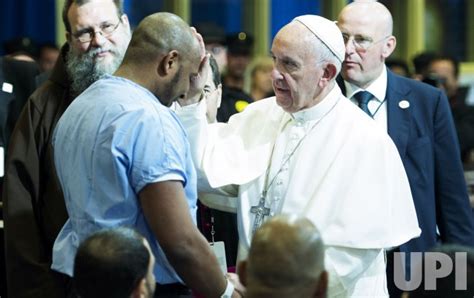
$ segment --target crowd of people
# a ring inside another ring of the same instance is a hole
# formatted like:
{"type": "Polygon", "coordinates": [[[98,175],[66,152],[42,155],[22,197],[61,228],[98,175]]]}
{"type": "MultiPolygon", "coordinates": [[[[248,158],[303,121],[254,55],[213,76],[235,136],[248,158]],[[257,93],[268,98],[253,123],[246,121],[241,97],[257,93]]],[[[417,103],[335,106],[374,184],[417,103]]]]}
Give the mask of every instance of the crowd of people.
{"type": "Polygon", "coordinates": [[[243,32],[226,36],[223,31],[208,25],[192,27],[175,14],[160,12],[148,16],[132,31],[121,0],[65,0],[62,16],[68,41],[59,49],[47,44],[41,51],[42,61],[18,48],[0,59],[3,83],[1,94],[6,104],[0,108],[0,141],[6,157],[2,199],[5,228],[5,263],[8,297],[403,297],[471,297],[474,292],[474,217],[462,166],[474,162],[473,109],[467,101],[468,90],[459,86],[459,62],[448,56],[426,53],[416,58],[416,77],[411,78],[408,66],[389,58],[397,46],[391,13],[383,4],[373,1],[356,1],[343,8],[335,22],[316,15],[300,15],[281,27],[273,40],[269,57],[252,57],[253,37],[243,32]],[[400,273],[406,282],[421,266],[410,259],[420,253],[426,253],[424,278],[416,288],[400,286],[400,273]],[[441,253],[452,269],[426,267],[441,253]],[[437,290],[426,286],[430,273],[437,276],[437,290]]]}

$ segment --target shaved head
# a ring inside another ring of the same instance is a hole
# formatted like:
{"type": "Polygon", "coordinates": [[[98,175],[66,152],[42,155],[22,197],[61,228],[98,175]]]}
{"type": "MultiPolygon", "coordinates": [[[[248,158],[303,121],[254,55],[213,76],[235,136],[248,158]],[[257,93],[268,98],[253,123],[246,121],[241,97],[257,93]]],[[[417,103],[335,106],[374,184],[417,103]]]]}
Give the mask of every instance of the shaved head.
{"type": "Polygon", "coordinates": [[[269,297],[277,293],[279,297],[309,297],[324,271],[324,245],[320,233],[311,221],[305,218],[283,215],[279,215],[265,222],[253,237],[246,267],[247,290],[250,297],[269,297]]]}
{"type": "Polygon", "coordinates": [[[176,100],[188,92],[192,78],[196,76],[199,71],[201,60],[204,55],[204,46],[199,43],[197,33],[189,25],[176,15],[163,12],[153,14],[142,20],[134,32],[122,64],[115,75],[124,77],[131,80],[147,89],[155,95],[163,105],[169,106],[176,100]]]}
{"type": "Polygon", "coordinates": [[[387,8],[381,3],[373,1],[356,1],[346,6],[339,15],[337,24],[341,31],[345,39],[346,52],[341,74],[344,79],[350,83],[361,88],[366,88],[380,76],[384,68],[385,61],[392,53],[395,49],[396,45],[396,38],[392,35],[393,27],[393,20],[391,15],[387,8]]]}
{"type": "Polygon", "coordinates": [[[344,7],[339,16],[338,21],[348,15],[353,16],[357,16],[361,23],[368,22],[375,26],[382,36],[387,36],[393,34],[393,21],[392,16],[388,9],[382,4],[376,1],[357,1],[351,3],[344,7]]]}
{"type": "Polygon", "coordinates": [[[163,12],[153,14],[142,20],[134,32],[126,54],[124,59],[124,63],[136,63],[145,64],[150,62],[150,57],[154,57],[158,54],[165,54],[173,50],[178,50],[183,57],[190,60],[199,59],[199,46],[188,24],[179,17],[170,13],[163,12]]]}

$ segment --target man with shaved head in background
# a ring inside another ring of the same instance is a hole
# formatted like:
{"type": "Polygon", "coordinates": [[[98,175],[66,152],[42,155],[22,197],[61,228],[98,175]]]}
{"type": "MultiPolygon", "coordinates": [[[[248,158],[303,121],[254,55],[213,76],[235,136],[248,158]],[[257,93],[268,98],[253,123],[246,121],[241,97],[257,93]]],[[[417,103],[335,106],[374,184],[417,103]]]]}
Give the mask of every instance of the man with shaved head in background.
{"type": "MultiPolygon", "coordinates": [[[[375,121],[375,123],[390,135],[396,145],[403,162],[409,181],[421,230],[421,236],[389,251],[387,271],[390,294],[395,297],[402,293],[394,285],[393,268],[394,262],[404,261],[393,257],[395,252],[425,252],[440,242],[474,246],[474,233],[473,214],[469,203],[458,146],[458,142],[447,98],[440,90],[414,80],[401,77],[386,69],[385,59],[391,55],[396,45],[396,39],[392,34],[393,23],[391,14],[383,4],[373,1],[357,1],[346,6],[339,15],[338,25],[342,32],[346,48],[341,74],[344,81],[340,85],[346,95],[375,121]]],[[[407,272],[411,263],[407,258],[407,272]]]]}
{"type": "Polygon", "coordinates": [[[293,298],[293,297],[310,298],[326,297],[328,279],[324,264],[324,244],[319,231],[310,220],[294,215],[278,215],[265,222],[256,232],[253,237],[247,260],[239,262],[238,273],[241,281],[246,287],[245,297],[249,298],[266,297],[293,298]]]}
{"type": "Polygon", "coordinates": [[[59,121],[53,136],[54,155],[57,174],[64,192],[69,218],[55,241],[53,252],[53,269],[69,276],[73,275],[73,261],[78,244],[92,233],[101,229],[120,226],[131,226],[145,236],[156,258],[154,272],[157,283],[156,293],[168,297],[189,296],[191,288],[206,297],[229,297],[235,294],[232,283],[226,280],[209,245],[196,226],[196,174],[191,158],[185,133],[177,117],[168,107],[180,96],[188,93],[190,82],[199,76],[206,59],[202,38],[177,16],[169,13],[156,13],[145,18],[135,30],[122,63],[113,76],[108,75],[94,83],[71,104],[59,121]]]}
{"type": "MultiPolygon", "coordinates": [[[[273,58],[272,82],[276,96],[264,99],[251,104],[242,112],[231,117],[228,123],[207,124],[204,103],[181,102],[185,107],[177,111],[188,133],[199,177],[198,188],[202,191],[217,191],[231,197],[238,197],[237,212],[240,244],[239,259],[245,258],[252,235],[267,218],[282,213],[295,214],[309,218],[319,229],[326,245],[325,263],[329,276],[328,297],[368,296],[387,296],[384,248],[401,244],[419,235],[415,212],[405,172],[396,148],[386,133],[377,128],[375,123],[343,96],[335,81],[344,58],[345,47],[341,32],[333,22],[315,15],[298,16],[281,29],[274,38],[271,51],[273,58]],[[405,218],[402,223],[397,222],[399,217],[405,218]]],[[[224,205],[221,200],[214,205],[224,205]]]]}
{"type": "Polygon", "coordinates": [[[3,197],[4,204],[6,264],[9,297],[21,298],[26,297],[65,297],[67,282],[50,269],[53,244],[61,228],[68,217],[64,202],[63,194],[56,176],[52,155],[51,136],[58,120],[75,97],[103,75],[113,73],[121,63],[131,36],[128,17],[123,13],[123,0],[65,0],[62,16],[66,31],[67,43],[61,48],[61,53],[47,82],[34,92],[26,104],[13,131],[7,156],[3,197]]]}

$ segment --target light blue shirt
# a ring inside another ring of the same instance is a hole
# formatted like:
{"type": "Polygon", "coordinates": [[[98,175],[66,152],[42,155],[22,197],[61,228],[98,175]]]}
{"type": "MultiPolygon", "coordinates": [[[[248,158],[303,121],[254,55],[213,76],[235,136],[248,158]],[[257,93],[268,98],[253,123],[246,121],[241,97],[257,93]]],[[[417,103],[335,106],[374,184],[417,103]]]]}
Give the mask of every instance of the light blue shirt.
{"type": "Polygon", "coordinates": [[[152,93],[129,80],[109,75],[93,84],[70,105],[59,121],[53,135],[53,143],[56,169],[63,190],[69,217],[59,234],[54,244],[52,269],[72,276],[74,259],[79,244],[90,234],[104,228],[123,226],[135,228],[148,240],[156,258],[154,271],[157,282],[162,284],[178,282],[180,279],[167,260],[144,217],[137,193],[149,183],[172,180],[182,180],[192,219],[196,222],[196,203],[197,199],[196,176],[185,131],[174,112],[162,105],[152,93]]]}

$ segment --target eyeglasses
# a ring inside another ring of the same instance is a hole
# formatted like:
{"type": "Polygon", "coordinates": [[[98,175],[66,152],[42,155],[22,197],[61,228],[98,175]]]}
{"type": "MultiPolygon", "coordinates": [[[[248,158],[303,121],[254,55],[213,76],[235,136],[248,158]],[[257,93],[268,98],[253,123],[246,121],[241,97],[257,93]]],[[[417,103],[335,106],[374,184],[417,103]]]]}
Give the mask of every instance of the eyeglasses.
{"type": "Polygon", "coordinates": [[[352,36],[348,34],[344,33],[342,34],[344,42],[347,46],[347,44],[351,39],[352,37],[352,42],[355,48],[359,50],[368,50],[371,46],[380,42],[388,38],[390,36],[386,36],[381,39],[377,41],[373,41],[373,39],[369,37],[361,35],[356,35],[352,36]]]}
{"type": "Polygon", "coordinates": [[[100,26],[100,30],[96,31],[92,29],[86,29],[73,34],[73,35],[79,42],[84,43],[90,42],[96,35],[96,34],[100,34],[101,36],[105,38],[111,36],[116,30],[119,26],[121,22],[121,20],[119,20],[119,21],[116,25],[108,23],[106,23],[100,26]]]}
{"type": "Polygon", "coordinates": [[[215,88],[212,90],[211,91],[211,86],[210,86],[206,84],[203,89],[204,94],[206,97],[209,96],[214,93],[221,88],[221,84],[220,84],[215,88]]]}

